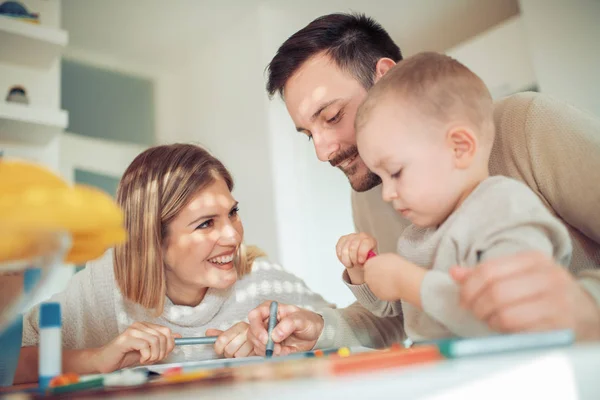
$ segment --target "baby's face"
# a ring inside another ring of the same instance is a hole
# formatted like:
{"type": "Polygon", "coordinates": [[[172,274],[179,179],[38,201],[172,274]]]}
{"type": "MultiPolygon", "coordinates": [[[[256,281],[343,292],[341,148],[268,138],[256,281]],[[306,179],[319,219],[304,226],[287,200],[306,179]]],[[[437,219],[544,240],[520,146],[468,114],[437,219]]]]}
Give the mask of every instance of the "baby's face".
{"type": "Polygon", "coordinates": [[[461,174],[456,170],[453,149],[445,134],[446,126],[421,114],[413,107],[408,106],[404,107],[397,101],[382,101],[372,109],[368,119],[357,133],[357,143],[360,155],[369,169],[382,179],[382,195],[384,200],[391,203],[397,211],[416,225],[426,227],[440,225],[451,213],[457,204],[462,193],[463,185],[461,174]]]}

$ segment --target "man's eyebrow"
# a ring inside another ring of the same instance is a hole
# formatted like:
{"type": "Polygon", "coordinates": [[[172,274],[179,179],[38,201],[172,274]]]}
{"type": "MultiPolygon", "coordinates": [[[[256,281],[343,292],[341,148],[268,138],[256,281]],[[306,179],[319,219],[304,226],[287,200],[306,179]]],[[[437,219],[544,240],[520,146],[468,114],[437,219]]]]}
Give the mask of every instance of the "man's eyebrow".
{"type": "Polygon", "coordinates": [[[321,105],[318,109],[311,117],[311,121],[314,121],[321,113],[321,112],[332,104],[341,99],[337,98],[335,99],[334,99],[322,104],[321,105]]]}
{"type": "MultiPolygon", "coordinates": [[[[310,117],[310,121],[312,122],[317,119],[324,109],[325,109],[336,102],[342,99],[338,98],[337,98],[326,102],[320,105],[316,112],[310,117]]],[[[299,132],[303,132],[307,131],[307,129],[299,126],[297,126],[296,129],[299,132]]]]}

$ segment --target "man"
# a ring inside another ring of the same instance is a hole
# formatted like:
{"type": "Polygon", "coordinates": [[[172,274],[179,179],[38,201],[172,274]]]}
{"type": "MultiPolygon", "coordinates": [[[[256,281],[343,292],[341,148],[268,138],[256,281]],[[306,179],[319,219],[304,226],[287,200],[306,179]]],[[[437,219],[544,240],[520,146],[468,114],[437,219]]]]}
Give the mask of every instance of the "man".
{"type": "MultiPolygon", "coordinates": [[[[540,254],[528,253],[484,263],[474,270],[454,269],[453,276],[460,286],[461,299],[466,307],[496,330],[507,332],[568,328],[574,329],[579,340],[600,340],[600,217],[596,217],[600,203],[600,151],[600,124],[574,109],[568,109],[573,120],[557,122],[557,129],[542,133],[519,130],[520,134],[500,138],[492,153],[490,164],[491,173],[507,175],[526,182],[568,227],[573,240],[574,252],[570,272],[586,270],[576,277],[540,254]],[[543,174],[542,183],[536,180],[543,174]]],[[[269,65],[267,89],[270,96],[281,95],[297,130],[313,141],[318,159],[342,170],[352,186],[353,217],[357,231],[368,233],[377,240],[380,252],[394,252],[399,234],[408,223],[381,200],[379,178],[367,169],[357,151],[354,127],[355,114],[370,87],[402,58],[400,50],[382,27],[371,19],[361,15],[332,14],[318,18],[284,42],[269,65]]],[[[344,345],[386,346],[401,339],[402,316],[384,319],[376,318],[356,303],[345,309],[327,310],[321,316],[292,306],[280,306],[280,322],[273,334],[274,342],[282,342],[275,350],[284,353],[295,350],[344,345]]],[[[268,314],[268,305],[262,305],[250,315],[251,328],[249,336],[257,348],[263,350],[266,337],[263,321],[268,314]]],[[[531,108],[542,106],[549,110],[557,109],[560,114],[566,106],[543,97],[530,95],[522,100],[531,108]]],[[[499,104],[496,113],[496,122],[511,112],[510,105],[499,104]]]]}

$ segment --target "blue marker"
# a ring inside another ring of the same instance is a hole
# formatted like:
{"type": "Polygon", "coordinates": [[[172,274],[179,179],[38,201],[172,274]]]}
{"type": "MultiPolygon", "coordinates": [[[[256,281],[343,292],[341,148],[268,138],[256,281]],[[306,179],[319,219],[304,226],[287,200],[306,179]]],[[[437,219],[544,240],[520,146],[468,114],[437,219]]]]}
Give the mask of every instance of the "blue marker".
{"type": "Polygon", "coordinates": [[[39,354],[39,383],[40,389],[47,389],[51,380],[62,373],[62,347],[61,324],[61,311],[60,304],[55,302],[47,302],[40,304],[39,312],[39,325],[40,331],[39,354]]]}
{"type": "Polygon", "coordinates": [[[268,324],[268,339],[266,347],[266,357],[272,357],[273,353],[274,345],[272,338],[272,332],[277,322],[277,318],[278,302],[273,301],[270,306],[270,312],[268,324]]]}
{"type": "Polygon", "coordinates": [[[551,348],[572,345],[575,339],[574,333],[570,330],[559,330],[537,333],[525,333],[505,335],[496,335],[484,337],[472,338],[466,338],[444,339],[433,342],[444,356],[448,358],[455,358],[496,354],[551,348]]]}

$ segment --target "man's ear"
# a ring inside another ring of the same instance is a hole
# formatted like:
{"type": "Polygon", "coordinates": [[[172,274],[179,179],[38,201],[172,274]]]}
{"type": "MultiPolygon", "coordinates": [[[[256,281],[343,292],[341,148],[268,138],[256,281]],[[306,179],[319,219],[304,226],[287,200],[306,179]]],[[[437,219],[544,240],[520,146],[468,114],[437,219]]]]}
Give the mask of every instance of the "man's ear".
{"type": "Polygon", "coordinates": [[[374,79],[375,83],[393,67],[396,65],[396,62],[389,58],[380,58],[377,63],[376,66],[375,77],[374,79]]]}

